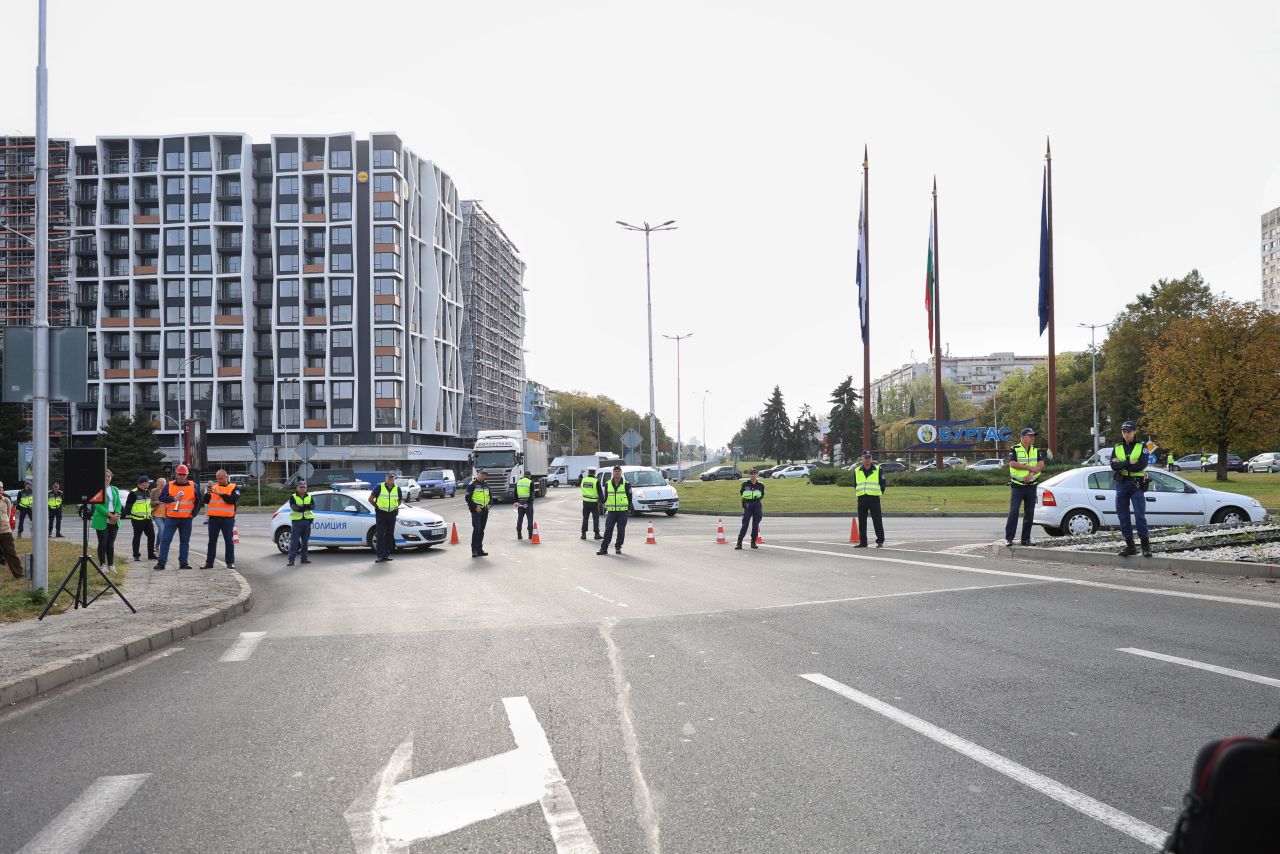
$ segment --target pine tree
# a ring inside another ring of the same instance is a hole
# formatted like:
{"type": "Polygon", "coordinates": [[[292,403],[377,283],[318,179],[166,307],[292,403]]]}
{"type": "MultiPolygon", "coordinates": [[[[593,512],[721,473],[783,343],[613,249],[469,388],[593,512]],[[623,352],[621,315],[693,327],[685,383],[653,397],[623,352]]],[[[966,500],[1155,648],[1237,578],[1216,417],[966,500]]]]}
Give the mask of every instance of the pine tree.
{"type": "Polygon", "coordinates": [[[820,427],[818,420],[806,403],[802,408],[791,429],[792,441],[792,459],[807,460],[820,452],[819,440],[817,437],[820,427]]]}
{"type": "Polygon", "coordinates": [[[107,449],[107,467],[113,471],[113,485],[123,489],[132,487],[138,476],[158,477],[162,469],[164,457],[160,450],[160,444],[149,419],[140,409],[132,418],[121,415],[113,415],[103,427],[95,442],[95,446],[107,449]]]}
{"type": "Polygon", "coordinates": [[[832,391],[830,401],[832,408],[830,413],[829,448],[830,461],[835,464],[836,442],[843,446],[844,461],[849,462],[858,451],[853,450],[861,436],[862,412],[858,406],[859,394],[854,387],[851,374],[832,391]]]}
{"type": "Polygon", "coordinates": [[[762,425],[762,435],[761,452],[764,457],[774,459],[779,466],[785,458],[790,458],[792,448],[791,443],[792,428],[785,407],[779,385],[775,387],[761,417],[762,425]]]}

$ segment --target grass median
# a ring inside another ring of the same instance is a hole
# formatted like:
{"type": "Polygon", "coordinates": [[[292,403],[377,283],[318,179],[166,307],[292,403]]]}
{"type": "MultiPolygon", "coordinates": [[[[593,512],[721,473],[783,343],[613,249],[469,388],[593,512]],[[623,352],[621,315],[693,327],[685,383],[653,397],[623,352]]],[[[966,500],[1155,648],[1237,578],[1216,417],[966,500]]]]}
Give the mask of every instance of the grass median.
{"type": "MultiPolygon", "coordinates": [[[[4,576],[0,583],[0,623],[20,621],[37,617],[45,606],[48,596],[62,581],[81,555],[81,543],[79,535],[68,531],[65,539],[53,539],[49,541],[49,563],[48,582],[51,589],[47,592],[31,591],[29,579],[14,579],[0,560],[0,572],[4,576]]],[[[130,566],[128,561],[119,561],[121,539],[117,539],[117,571],[112,577],[113,582],[123,588],[130,566]]],[[[90,568],[88,578],[90,600],[106,586],[99,575],[90,568]]],[[[72,600],[69,593],[62,593],[49,614],[61,613],[71,608],[72,600]]],[[[16,550],[21,557],[31,553],[31,538],[23,537],[15,540],[16,550]]],[[[91,532],[89,545],[90,555],[96,559],[96,542],[91,532]]],[[[68,590],[76,583],[72,580],[68,590]]],[[[114,599],[114,594],[107,595],[114,599]]]]}
{"type": "MultiPolygon", "coordinates": [[[[916,512],[927,513],[972,512],[1004,513],[1008,510],[1009,494],[1008,485],[966,486],[894,486],[894,475],[887,475],[888,490],[881,501],[885,512],[916,512]]],[[[852,513],[856,511],[856,499],[852,488],[832,485],[811,485],[807,479],[766,479],[765,513],[852,513]]],[[[732,515],[740,512],[739,481],[687,481],[678,485],[682,510],[732,515]]],[[[1183,477],[1199,486],[1247,495],[1258,500],[1267,508],[1280,508],[1280,474],[1232,474],[1227,482],[1217,482],[1212,473],[1182,473],[1183,477]]]]}

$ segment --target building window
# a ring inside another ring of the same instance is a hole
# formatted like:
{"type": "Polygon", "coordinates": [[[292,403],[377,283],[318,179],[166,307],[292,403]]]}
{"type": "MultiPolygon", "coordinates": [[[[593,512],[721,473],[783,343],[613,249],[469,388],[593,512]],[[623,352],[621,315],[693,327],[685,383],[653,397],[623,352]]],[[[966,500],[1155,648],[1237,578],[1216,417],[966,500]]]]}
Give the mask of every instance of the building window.
{"type": "Polygon", "coordinates": [[[374,369],[376,373],[387,374],[385,373],[398,374],[400,371],[400,358],[393,356],[376,356],[374,369]]]}
{"type": "Polygon", "coordinates": [[[166,333],[165,340],[166,349],[180,351],[183,349],[184,341],[184,336],[182,332],[178,331],[171,331],[166,333]]]}
{"type": "Polygon", "coordinates": [[[278,220],[285,222],[297,222],[299,207],[296,203],[283,203],[278,206],[278,220]]]}
{"type": "Polygon", "coordinates": [[[400,267],[400,260],[398,254],[387,252],[379,252],[374,254],[374,269],[377,271],[399,271],[400,267]]]}
{"type": "Polygon", "coordinates": [[[185,242],[185,230],[180,228],[165,229],[165,240],[166,246],[183,246],[185,242]]]}
{"type": "Polygon", "coordinates": [[[212,256],[205,254],[194,254],[191,259],[192,263],[191,270],[194,273],[212,273],[212,256]]]}
{"type": "Polygon", "coordinates": [[[382,328],[376,328],[374,331],[374,345],[377,347],[400,347],[400,334],[398,330],[382,328]]]}
{"type": "Polygon", "coordinates": [[[330,268],[332,272],[351,272],[353,268],[352,265],[352,255],[348,253],[335,253],[330,256],[331,260],[331,266],[330,268]]]}
{"type": "Polygon", "coordinates": [[[176,300],[181,301],[183,296],[184,284],[182,280],[176,279],[170,279],[165,281],[166,295],[166,300],[176,300]]]}
{"type": "Polygon", "coordinates": [[[400,315],[400,307],[392,304],[376,304],[374,307],[374,321],[380,323],[399,323],[400,315]]]}
{"type": "Polygon", "coordinates": [[[194,170],[208,170],[212,169],[212,163],[211,152],[207,151],[191,151],[192,164],[191,167],[194,170]]]}
{"type": "Polygon", "coordinates": [[[335,324],[342,323],[350,323],[352,319],[352,308],[351,304],[336,304],[331,307],[330,318],[330,322],[335,324]]]}
{"type": "Polygon", "coordinates": [[[207,195],[212,193],[212,176],[193,176],[190,180],[190,187],[192,195],[207,195]]]}
{"type": "Polygon", "coordinates": [[[398,229],[393,226],[374,226],[374,244],[389,244],[398,243],[398,229]]]}
{"type": "Polygon", "coordinates": [[[183,152],[177,151],[171,151],[165,153],[165,166],[166,170],[182,170],[184,167],[184,156],[183,152]]]}
{"type": "Polygon", "coordinates": [[[397,152],[393,149],[375,149],[373,153],[373,168],[396,168],[397,164],[397,152]]]}
{"type": "Polygon", "coordinates": [[[331,332],[331,347],[334,349],[348,349],[353,347],[353,335],[351,330],[335,330],[331,332]]]}
{"type": "Polygon", "coordinates": [[[182,304],[176,305],[168,305],[166,308],[165,320],[167,325],[180,325],[184,324],[185,313],[182,304]]]}
{"type": "Polygon", "coordinates": [[[165,258],[165,273],[180,273],[184,272],[185,266],[185,258],[181,255],[167,255],[165,258]]]}
{"type": "Polygon", "coordinates": [[[330,206],[330,220],[344,221],[351,219],[351,206],[350,202],[340,201],[333,201],[330,206]]]}
{"type": "Polygon", "coordinates": [[[221,272],[226,273],[240,273],[242,260],[241,256],[234,256],[229,256],[224,259],[221,272]]]}
{"type": "Polygon", "coordinates": [[[350,176],[331,176],[330,183],[330,192],[337,194],[350,194],[352,190],[352,181],[350,176]]]}
{"type": "Polygon", "coordinates": [[[183,204],[179,203],[166,204],[166,209],[165,218],[166,222],[183,222],[185,213],[183,204]]]}
{"type": "Polygon", "coordinates": [[[207,228],[196,228],[191,231],[192,237],[191,242],[193,246],[209,246],[211,239],[211,229],[207,228]]]}
{"type": "Polygon", "coordinates": [[[297,246],[299,241],[299,230],[295,228],[283,228],[278,231],[279,237],[279,246],[297,246]]]}
{"type": "Polygon", "coordinates": [[[350,169],[352,165],[351,151],[347,150],[334,150],[330,152],[330,168],[339,169],[350,169]]]}
{"type": "Polygon", "coordinates": [[[278,345],[280,350],[294,350],[298,349],[300,339],[298,331],[288,330],[278,332],[278,345]]]}
{"type": "Polygon", "coordinates": [[[331,384],[331,394],[334,399],[353,399],[354,395],[354,383],[347,381],[342,382],[335,382],[331,384]]]}
{"type": "Polygon", "coordinates": [[[194,325],[207,325],[211,322],[212,312],[212,307],[209,305],[195,305],[191,307],[191,323],[194,325]]]}
{"type": "Polygon", "coordinates": [[[183,179],[179,177],[168,177],[166,180],[166,194],[180,196],[183,194],[184,184],[183,179]]]}
{"type": "Polygon", "coordinates": [[[375,295],[393,295],[397,293],[398,289],[396,279],[389,277],[375,277],[373,291],[375,295]]]}
{"type": "Polygon", "coordinates": [[[382,174],[373,176],[373,192],[378,193],[396,192],[397,188],[397,180],[396,176],[387,174],[382,174]]]}
{"type": "Polygon", "coordinates": [[[277,195],[285,195],[294,196],[298,195],[299,181],[297,177],[286,177],[278,179],[277,195]]]}
{"type": "Polygon", "coordinates": [[[398,398],[399,394],[399,383],[394,381],[376,381],[374,385],[375,389],[374,398],[398,398]]]}
{"type": "Polygon", "coordinates": [[[353,290],[352,280],[348,278],[335,278],[330,280],[330,292],[333,297],[351,297],[353,290]]]}
{"type": "Polygon", "coordinates": [[[212,333],[206,329],[202,331],[192,331],[190,334],[192,350],[207,350],[211,348],[212,344],[212,333]]]}
{"type": "Polygon", "coordinates": [[[279,297],[284,298],[296,298],[299,294],[298,279],[280,279],[278,282],[277,292],[279,297]]]}
{"type": "Polygon", "coordinates": [[[331,228],[330,239],[331,244],[340,245],[350,245],[352,234],[349,226],[331,228]]]}
{"type": "Polygon", "coordinates": [[[333,356],[330,361],[331,368],[331,372],[336,375],[349,375],[353,374],[353,357],[349,356],[333,356]]]}
{"type": "Polygon", "coordinates": [[[375,407],[375,426],[382,428],[389,427],[398,427],[400,424],[400,412],[397,408],[383,407],[375,407]]]}
{"type": "Polygon", "coordinates": [[[298,305],[282,305],[278,307],[277,315],[279,324],[298,324],[300,315],[298,305]]]}
{"type": "Polygon", "coordinates": [[[277,152],[277,169],[284,171],[296,171],[298,168],[298,156],[297,152],[283,151],[277,152]]]}
{"type": "Polygon", "coordinates": [[[281,254],[278,258],[278,268],[280,273],[297,273],[299,269],[299,256],[295,254],[281,254]]]}
{"type": "MultiPolygon", "coordinates": [[[[287,357],[279,359],[280,371],[280,376],[297,376],[299,373],[300,363],[298,358],[294,357],[287,357]]],[[[281,385],[281,394],[285,399],[296,400],[300,394],[296,383],[286,383],[281,385]]]]}
{"type": "Polygon", "coordinates": [[[395,202],[384,201],[382,202],[375,202],[373,206],[373,218],[378,219],[399,219],[399,205],[395,202]]]}
{"type": "Polygon", "coordinates": [[[353,411],[349,406],[331,409],[331,426],[337,428],[353,426],[353,411]]]}

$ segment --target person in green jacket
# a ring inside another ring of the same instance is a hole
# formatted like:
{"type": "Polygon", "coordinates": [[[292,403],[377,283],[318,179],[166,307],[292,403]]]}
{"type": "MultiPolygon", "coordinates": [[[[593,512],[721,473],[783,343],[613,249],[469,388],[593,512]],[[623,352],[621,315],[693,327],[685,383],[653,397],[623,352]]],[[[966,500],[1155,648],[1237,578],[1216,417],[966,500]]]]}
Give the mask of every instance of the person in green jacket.
{"type": "Polygon", "coordinates": [[[106,484],[101,494],[101,500],[93,505],[93,514],[90,524],[94,530],[97,538],[97,552],[99,563],[106,572],[114,573],[114,547],[120,519],[123,509],[123,501],[120,491],[111,484],[113,476],[111,470],[106,470],[106,484]]]}

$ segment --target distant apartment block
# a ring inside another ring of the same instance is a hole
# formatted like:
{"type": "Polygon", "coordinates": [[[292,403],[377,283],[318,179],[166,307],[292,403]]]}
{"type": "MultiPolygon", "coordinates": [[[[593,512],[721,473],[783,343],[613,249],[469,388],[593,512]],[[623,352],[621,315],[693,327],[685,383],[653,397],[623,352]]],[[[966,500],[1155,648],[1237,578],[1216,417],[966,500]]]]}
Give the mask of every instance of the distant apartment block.
{"type": "Polygon", "coordinates": [[[208,423],[210,459],[234,468],[249,461],[248,439],[289,448],[305,437],[318,446],[317,467],[410,468],[463,461],[464,372],[462,358],[463,290],[459,260],[463,229],[458,193],[448,175],[389,132],[362,139],[353,134],[279,135],[257,145],[245,134],[200,133],[164,136],[109,136],[74,149],[73,218],[78,231],[72,271],[73,322],[90,327],[90,403],[75,406],[73,431],[87,441],[109,417],[142,409],[166,439],[169,459],[177,459],[181,420],[199,415],[208,423]]]}
{"type": "Polygon", "coordinates": [[[462,201],[463,230],[460,268],[464,304],[461,343],[465,397],[463,405],[462,436],[474,439],[477,430],[522,429],[524,377],[523,345],[526,322],[523,281],[525,266],[514,243],[478,201],[462,201]]]}
{"type": "MultiPolygon", "coordinates": [[[[1003,379],[1017,371],[1028,371],[1048,360],[1043,356],[1018,356],[1010,353],[993,353],[985,356],[957,357],[946,356],[941,359],[943,379],[955,381],[963,388],[962,397],[977,404],[983,403],[992,396],[1003,379]]],[[[870,388],[872,404],[894,387],[903,385],[920,376],[933,376],[933,362],[909,363],[873,381],[870,388]]]]}
{"type": "Polygon", "coordinates": [[[1262,215],[1261,222],[1262,293],[1262,308],[1275,312],[1280,312],[1280,207],[1262,215]]]}

